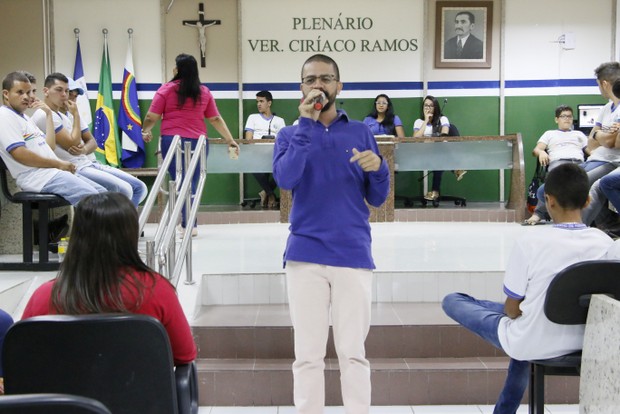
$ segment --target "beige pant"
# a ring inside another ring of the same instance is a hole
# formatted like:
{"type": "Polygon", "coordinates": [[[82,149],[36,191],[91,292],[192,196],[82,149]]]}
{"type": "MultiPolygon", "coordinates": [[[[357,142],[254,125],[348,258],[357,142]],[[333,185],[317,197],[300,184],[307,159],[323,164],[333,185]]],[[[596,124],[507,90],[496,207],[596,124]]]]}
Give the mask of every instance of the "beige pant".
{"type": "Polygon", "coordinates": [[[335,346],[340,366],[342,396],[346,414],[368,414],[371,396],[370,367],[365,355],[364,343],[369,330],[370,322],[372,275],[372,270],[328,266],[301,262],[287,261],[286,269],[289,306],[294,329],[295,359],[293,366],[294,388],[294,402],[299,414],[322,414],[325,403],[325,379],[324,375],[326,348],[328,336],[331,304],[331,316],[335,346]]]}

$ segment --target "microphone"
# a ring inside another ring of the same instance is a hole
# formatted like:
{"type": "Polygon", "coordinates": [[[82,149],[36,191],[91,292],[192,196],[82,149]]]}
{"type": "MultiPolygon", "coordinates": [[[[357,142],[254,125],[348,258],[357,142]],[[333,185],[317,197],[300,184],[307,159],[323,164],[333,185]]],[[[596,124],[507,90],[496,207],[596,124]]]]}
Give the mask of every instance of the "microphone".
{"type": "Polygon", "coordinates": [[[313,101],[314,102],[313,106],[315,110],[319,111],[323,109],[323,95],[318,95],[320,96],[315,97],[313,101]]]}
{"type": "Polygon", "coordinates": [[[271,124],[275,115],[275,113],[273,113],[268,125],[268,133],[267,135],[271,136],[271,124]]]}

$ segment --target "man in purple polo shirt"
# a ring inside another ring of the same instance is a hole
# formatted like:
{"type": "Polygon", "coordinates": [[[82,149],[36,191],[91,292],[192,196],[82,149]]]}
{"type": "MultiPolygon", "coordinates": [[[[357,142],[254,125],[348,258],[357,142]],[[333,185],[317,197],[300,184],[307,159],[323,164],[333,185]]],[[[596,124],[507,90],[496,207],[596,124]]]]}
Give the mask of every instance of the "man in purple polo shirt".
{"type": "Polygon", "coordinates": [[[366,124],[350,119],[343,111],[335,109],[335,100],[342,88],[337,63],[327,56],[318,54],[309,58],[302,67],[300,88],[304,97],[299,106],[300,117],[298,125],[284,128],[279,132],[274,151],[274,176],[280,188],[292,190],[293,202],[290,217],[290,233],[284,255],[290,311],[294,329],[295,361],[293,365],[295,406],[300,414],[318,414],[323,412],[325,400],[324,363],[331,314],[335,345],[339,358],[343,402],[347,413],[363,414],[369,412],[371,391],[369,363],[365,357],[364,342],[369,331],[370,319],[373,262],[368,208],[365,202],[378,207],[386,200],[389,190],[389,171],[386,162],[380,157],[376,141],[366,124]]]}

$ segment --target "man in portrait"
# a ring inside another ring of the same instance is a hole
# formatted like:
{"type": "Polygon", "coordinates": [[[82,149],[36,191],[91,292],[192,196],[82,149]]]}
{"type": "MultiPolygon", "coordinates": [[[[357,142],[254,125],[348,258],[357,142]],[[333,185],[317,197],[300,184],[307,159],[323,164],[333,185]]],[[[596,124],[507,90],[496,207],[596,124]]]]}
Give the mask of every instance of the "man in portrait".
{"type": "Polygon", "coordinates": [[[483,41],[479,39],[472,34],[475,24],[475,18],[474,14],[468,11],[459,11],[455,17],[455,31],[456,35],[444,43],[444,59],[483,59],[483,41]]]}

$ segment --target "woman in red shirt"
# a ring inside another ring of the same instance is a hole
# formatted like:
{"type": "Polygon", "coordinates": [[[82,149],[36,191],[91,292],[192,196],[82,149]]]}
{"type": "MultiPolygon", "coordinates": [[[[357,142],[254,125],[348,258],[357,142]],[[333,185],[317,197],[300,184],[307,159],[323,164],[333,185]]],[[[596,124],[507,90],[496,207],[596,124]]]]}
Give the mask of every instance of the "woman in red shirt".
{"type": "Polygon", "coordinates": [[[40,315],[55,314],[132,313],[154,316],[162,323],[169,336],[175,364],[189,363],[196,358],[197,352],[190,328],[177,297],[175,290],[168,280],[145,265],[138,253],[139,228],[137,211],[129,199],[121,193],[108,192],[88,196],[82,199],[76,209],[69,244],[57,278],[44,284],[37,289],[29,300],[22,317],[26,318],[40,315]]]}

